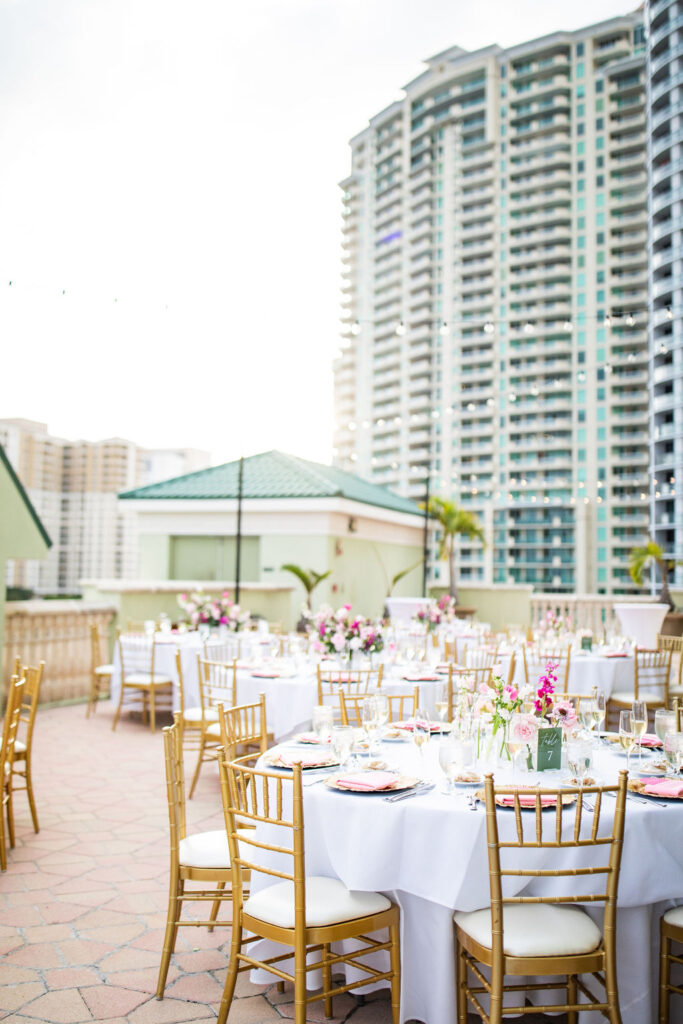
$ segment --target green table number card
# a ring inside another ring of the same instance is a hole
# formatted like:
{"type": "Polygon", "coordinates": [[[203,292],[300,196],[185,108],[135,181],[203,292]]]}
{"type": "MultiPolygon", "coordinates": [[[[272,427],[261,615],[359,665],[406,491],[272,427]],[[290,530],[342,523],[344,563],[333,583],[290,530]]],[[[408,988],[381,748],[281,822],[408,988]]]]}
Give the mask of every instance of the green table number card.
{"type": "Polygon", "coordinates": [[[543,728],[538,730],[537,767],[537,771],[558,770],[561,768],[562,738],[562,730],[559,728],[543,728]]]}
{"type": "Polygon", "coordinates": [[[581,637],[581,650],[592,651],[592,637],[581,637]]]}

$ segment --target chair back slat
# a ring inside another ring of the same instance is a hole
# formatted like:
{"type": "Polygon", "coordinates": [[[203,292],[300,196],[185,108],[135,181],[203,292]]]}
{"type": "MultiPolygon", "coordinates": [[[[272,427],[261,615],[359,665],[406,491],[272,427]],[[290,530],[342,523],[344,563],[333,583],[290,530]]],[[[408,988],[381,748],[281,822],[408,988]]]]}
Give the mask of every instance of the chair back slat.
{"type": "Polygon", "coordinates": [[[367,693],[372,689],[377,690],[381,688],[383,669],[381,664],[378,669],[341,669],[324,670],[318,665],[317,671],[318,685],[318,705],[331,705],[334,709],[335,722],[339,723],[341,719],[340,702],[340,696],[341,691],[350,696],[359,696],[367,693]]]}
{"type": "Polygon", "coordinates": [[[20,711],[19,730],[27,749],[27,757],[30,757],[35,719],[38,707],[45,662],[41,661],[39,666],[24,666],[23,673],[25,683],[20,711]]]}
{"type": "Polygon", "coordinates": [[[268,741],[265,694],[261,693],[257,702],[229,707],[219,704],[218,709],[222,745],[226,753],[226,758],[231,761],[235,759],[238,747],[258,746],[260,752],[264,753],[268,747],[268,741]]]}
{"type": "Polygon", "coordinates": [[[448,678],[448,721],[452,720],[454,713],[454,708],[457,697],[461,692],[476,693],[482,685],[489,685],[492,674],[491,667],[465,668],[450,664],[448,678]]]}
{"type": "Polygon", "coordinates": [[[242,643],[239,635],[235,635],[224,640],[207,640],[204,645],[204,659],[210,661],[224,663],[232,662],[241,657],[241,651],[242,643]]]}
{"type": "MultiPolygon", "coordinates": [[[[25,685],[25,677],[11,676],[3,725],[2,742],[0,749],[0,770],[4,770],[4,766],[12,764],[14,756],[14,747],[18,731],[25,685]]],[[[0,802],[0,813],[2,813],[2,807],[0,802]]],[[[4,788],[0,787],[0,794],[4,788]]]]}
{"type": "Polygon", "coordinates": [[[636,647],[634,663],[634,696],[636,700],[654,701],[668,706],[669,687],[672,653],[672,648],[660,649],[649,649],[636,647]]]}
{"type": "Polygon", "coordinates": [[[552,647],[533,647],[527,650],[526,646],[522,646],[522,651],[524,663],[525,679],[527,684],[535,685],[541,675],[545,674],[547,664],[552,661],[557,677],[557,692],[563,692],[567,690],[568,686],[571,658],[571,645],[564,646],[552,647]]]}
{"type": "Polygon", "coordinates": [[[491,646],[471,647],[467,649],[465,656],[465,660],[467,668],[487,668],[491,669],[496,663],[498,659],[498,647],[497,646],[491,646]]]}
{"type": "Polygon", "coordinates": [[[182,744],[182,730],[180,712],[175,712],[174,717],[174,724],[163,729],[165,768],[170,834],[171,857],[176,859],[176,864],[179,857],[179,842],[186,837],[186,801],[182,744]]]}
{"type": "Polygon", "coordinates": [[[237,662],[219,662],[203,659],[198,655],[198,673],[201,708],[205,711],[209,708],[217,708],[220,703],[227,708],[236,706],[236,682],[237,662]]]}
{"type": "Polygon", "coordinates": [[[118,638],[120,661],[122,678],[135,673],[154,674],[155,650],[155,643],[153,638],[145,635],[135,634],[123,634],[119,632],[118,638]]]}
{"type": "Polygon", "coordinates": [[[670,650],[672,656],[670,672],[670,686],[672,682],[676,689],[680,690],[682,685],[683,675],[683,636],[672,636],[664,634],[658,634],[657,639],[657,648],[660,650],[670,650]]]}

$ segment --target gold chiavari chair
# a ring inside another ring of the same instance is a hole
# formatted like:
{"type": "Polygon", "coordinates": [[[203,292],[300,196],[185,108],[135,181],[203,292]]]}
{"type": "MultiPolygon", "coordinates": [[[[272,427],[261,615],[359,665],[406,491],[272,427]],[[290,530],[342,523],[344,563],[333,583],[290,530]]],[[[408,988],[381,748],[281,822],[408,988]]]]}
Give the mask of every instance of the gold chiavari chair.
{"type": "Polygon", "coordinates": [[[129,694],[141,702],[142,720],[146,724],[148,708],[151,732],[155,731],[157,710],[162,708],[172,710],[172,681],[171,677],[155,671],[155,643],[153,638],[137,635],[122,635],[119,631],[117,639],[119,650],[121,674],[121,681],[119,701],[112,724],[112,731],[116,728],[122,709],[125,696],[129,694]]]}
{"type": "Polygon", "coordinates": [[[234,759],[238,750],[255,750],[260,754],[265,753],[268,748],[268,738],[265,693],[261,693],[257,702],[229,707],[218,704],[218,724],[221,746],[230,760],[234,759]]]}
{"type": "Polygon", "coordinates": [[[198,781],[203,763],[216,760],[218,747],[220,743],[219,715],[218,708],[220,704],[227,708],[236,706],[236,682],[237,662],[223,663],[203,659],[197,656],[200,703],[203,713],[198,744],[198,757],[189,792],[189,798],[192,798],[198,781]]]}
{"type": "Polygon", "coordinates": [[[508,670],[506,681],[507,685],[512,685],[514,681],[516,670],[516,654],[514,650],[513,650],[510,655],[508,670]]]}
{"type": "Polygon", "coordinates": [[[341,722],[339,707],[339,694],[343,688],[344,692],[350,695],[359,695],[367,693],[370,689],[380,689],[383,675],[383,664],[377,669],[358,669],[352,670],[330,669],[324,670],[318,665],[317,669],[318,691],[318,705],[328,704],[333,706],[335,713],[335,722],[341,722]]]}
{"type": "Polygon", "coordinates": [[[89,700],[86,709],[86,717],[90,717],[91,711],[96,711],[98,702],[101,694],[110,684],[114,669],[113,664],[103,663],[101,655],[101,643],[98,625],[93,622],[90,626],[91,675],[89,700]]]}
{"type": "Polygon", "coordinates": [[[608,722],[613,713],[625,708],[630,709],[634,701],[647,701],[648,712],[659,707],[669,707],[669,683],[672,654],[672,649],[648,649],[636,647],[634,661],[634,691],[616,691],[611,693],[607,705],[606,718],[608,722]]]}
{"type": "MultiPolygon", "coordinates": [[[[415,686],[412,693],[384,695],[389,703],[389,722],[406,721],[415,715],[419,706],[419,687],[415,686]]],[[[362,726],[362,710],[363,702],[373,694],[348,694],[341,690],[339,694],[341,721],[342,725],[362,726]]]]}
{"type": "Polygon", "coordinates": [[[6,843],[8,837],[11,848],[15,846],[13,806],[12,773],[11,768],[14,757],[14,750],[22,707],[25,679],[12,675],[10,682],[3,725],[2,742],[0,746],[0,766],[2,766],[2,784],[0,788],[0,870],[4,871],[7,867],[7,858],[6,843]],[[5,815],[7,822],[7,830],[5,830],[5,815]]]}
{"type": "Polygon", "coordinates": [[[237,634],[225,640],[209,640],[205,642],[203,656],[205,660],[213,662],[226,663],[231,663],[241,657],[241,638],[237,634]]]}
{"type": "Polygon", "coordinates": [[[467,667],[476,668],[492,668],[498,660],[498,648],[495,644],[494,646],[488,646],[472,647],[468,648],[465,654],[465,660],[467,667]]]}
{"type": "Polygon", "coordinates": [[[238,974],[259,967],[294,985],[294,1024],[305,1024],[309,1004],[323,999],[325,1017],[333,1017],[333,996],[384,980],[391,981],[392,1024],[399,1024],[400,1000],[400,909],[385,896],[375,892],[350,892],[337,878],[306,876],[304,846],[304,818],[300,764],[295,764],[290,778],[227,761],[219,757],[222,796],[232,865],[233,917],[229,966],[217,1024],[226,1024],[238,974]],[[261,936],[293,950],[260,960],[244,947],[261,936]],[[245,899],[243,891],[243,871],[267,875],[276,880],[245,899]],[[332,973],[344,963],[369,976],[333,987],[332,973]],[[361,959],[364,954],[389,950],[391,968],[385,972],[361,959]],[[308,994],[306,981],[311,970],[322,970],[322,991],[308,994]],[[336,953],[330,947],[347,939],[354,939],[354,949],[336,953]],[[256,824],[256,831],[246,835],[239,829],[246,823],[256,824]],[[390,932],[386,941],[371,936],[386,928],[390,932]],[[294,973],[286,972],[286,961],[294,959],[294,973]],[[264,841],[264,831],[277,845],[264,841]]]}
{"type": "MultiPolygon", "coordinates": [[[[191,706],[186,704],[184,678],[180,648],[175,650],[176,670],[178,685],[179,720],[183,750],[199,750],[202,734],[207,724],[218,722],[218,711],[214,708],[204,708],[201,703],[197,706],[191,706]]],[[[198,656],[198,677],[201,682],[201,664],[198,656]]],[[[200,702],[203,689],[200,685],[200,702]]]]}
{"type": "Polygon", "coordinates": [[[554,648],[527,649],[523,644],[522,649],[526,685],[536,685],[540,677],[545,674],[547,664],[551,661],[555,666],[555,673],[557,677],[557,692],[566,691],[568,686],[571,658],[571,645],[554,648]]]}
{"type": "Polygon", "coordinates": [[[268,632],[273,636],[279,636],[283,630],[282,623],[273,621],[274,622],[268,622],[268,632]]]}
{"type": "Polygon", "coordinates": [[[38,667],[15,667],[15,673],[19,678],[20,672],[25,681],[20,712],[18,731],[15,741],[11,767],[13,792],[26,791],[31,815],[34,832],[39,833],[39,825],[32,780],[32,756],[34,727],[45,663],[41,661],[38,667]],[[23,779],[23,784],[17,785],[16,779],[23,779]]]}
{"type": "Polygon", "coordinates": [[[184,771],[180,714],[175,712],[174,725],[163,729],[166,780],[170,833],[170,875],[168,912],[156,994],[158,1000],[163,998],[170,960],[174,951],[179,926],[214,928],[220,903],[232,897],[231,889],[226,887],[231,882],[231,874],[227,836],[224,829],[187,835],[184,771]],[[208,920],[181,920],[183,902],[196,900],[213,903],[208,920]],[[205,883],[201,889],[184,890],[187,882],[205,883]]]}
{"type": "Polygon", "coordinates": [[[670,998],[671,992],[683,997],[683,986],[673,984],[671,980],[671,963],[683,966],[683,956],[672,951],[672,941],[683,945],[683,905],[667,910],[660,920],[660,963],[659,986],[659,1024],[670,1024],[670,998]]]}
{"type": "Polygon", "coordinates": [[[683,697],[683,637],[658,634],[657,639],[657,650],[670,650],[672,655],[669,685],[669,697],[683,697]]]}
{"type": "Polygon", "coordinates": [[[491,773],[485,779],[486,817],[491,906],[485,910],[455,913],[458,984],[458,1024],[466,1024],[468,1001],[486,1024],[500,1024],[503,1016],[529,1013],[525,1006],[502,1005],[506,994],[528,990],[566,990],[566,1002],[535,1006],[534,1013],[563,1012],[576,1024],[578,1011],[599,1011],[613,1024],[621,1024],[616,975],[616,907],[624,825],[627,773],[621,770],[616,786],[533,790],[534,806],[526,810],[520,804],[520,790],[513,787],[495,787],[491,773]],[[568,856],[566,867],[539,867],[539,855],[557,862],[551,850],[593,854],[597,863],[577,869],[575,857],[568,856]],[[617,796],[612,826],[600,821],[604,794],[617,796]],[[513,817],[505,810],[504,840],[500,839],[497,797],[512,799],[513,817]],[[604,910],[602,931],[578,904],[603,904],[604,910]],[[533,879],[541,879],[544,895],[504,895],[504,891],[527,891],[533,879]],[[505,977],[548,977],[546,984],[505,984],[505,977]],[[589,974],[604,988],[604,998],[597,997],[580,977],[589,974]],[[542,810],[543,797],[555,799],[554,810],[542,810]],[[488,995],[490,1002],[487,1016],[478,997],[488,995]],[[561,799],[571,793],[576,801],[566,808],[561,799]],[[560,882],[556,891],[551,890],[547,881],[555,877],[560,882]],[[479,984],[468,982],[470,970],[479,984]],[[480,966],[490,969],[490,981],[480,966]],[[587,800],[592,804],[584,816],[587,800]],[[579,992],[586,1001],[579,1004],[579,992]]]}
{"type": "Polygon", "coordinates": [[[475,668],[466,668],[449,665],[448,684],[448,722],[454,718],[454,696],[464,689],[474,693],[478,692],[480,686],[489,684],[492,676],[491,667],[475,668]]]}
{"type": "Polygon", "coordinates": [[[444,659],[451,662],[458,664],[458,655],[457,640],[444,640],[444,659]]]}
{"type": "Polygon", "coordinates": [[[676,731],[679,732],[683,731],[683,701],[678,697],[674,697],[672,701],[672,709],[676,716],[676,731]]]}

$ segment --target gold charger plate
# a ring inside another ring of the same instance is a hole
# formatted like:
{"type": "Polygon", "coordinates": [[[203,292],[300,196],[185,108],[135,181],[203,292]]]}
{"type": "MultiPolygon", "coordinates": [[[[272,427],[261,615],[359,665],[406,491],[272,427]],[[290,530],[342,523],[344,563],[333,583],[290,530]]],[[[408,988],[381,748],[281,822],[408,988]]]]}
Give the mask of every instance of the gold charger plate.
{"type": "MultiPolygon", "coordinates": [[[[534,803],[524,804],[520,803],[520,810],[536,810],[536,787],[530,786],[528,787],[518,787],[520,794],[534,797],[534,803]]],[[[572,793],[562,793],[562,804],[565,806],[573,804],[576,800],[576,794],[572,793]]],[[[503,797],[496,796],[496,804],[503,809],[514,809],[516,804],[512,803],[503,802],[503,797]]],[[[475,798],[480,800],[485,803],[485,789],[480,789],[475,794],[475,798]]],[[[542,805],[542,810],[552,810],[556,809],[556,803],[546,803],[542,805]]],[[[505,794],[506,798],[512,794],[505,794]]]]}
{"type": "MultiPolygon", "coordinates": [[[[309,764],[301,762],[302,770],[313,770],[336,767],[339,765],[339,761],[334,758],[330,758],[324,761],[309,764]]],[[[277,756],[269,755],[264,755],[263,763],[266,767],[280,769],[287,771],[292,771],[291,765],[282,764],[277,756]]]]}
{"type": "MultiPolygon", "coordinates": [[[[387,794],[414,788],[418,784],[419,779],[415,777],[405,776],[397,776],[396,782],[390,787],[379,789],[372,789],[364,790],[347,788],[338,784],[337,779],[334,775],[329,777],[325,781],[325,785],[338,792],[350,793],[364,795],[369,794],[373,795],[382,794],[387,794]]],[[[347,773],[350,774],[366,774],[364,773],[347,773]]]]}
{"type": "Polygon", "coordinates": [[[649,793],[645,791],[645,784],[642,779],[635,780],[629,779],[627,785],[628,790],[640,796],[656,800],[676,800],[683,801],[683,794],[678,796],[667,794],[661,794],[649,793]]]}

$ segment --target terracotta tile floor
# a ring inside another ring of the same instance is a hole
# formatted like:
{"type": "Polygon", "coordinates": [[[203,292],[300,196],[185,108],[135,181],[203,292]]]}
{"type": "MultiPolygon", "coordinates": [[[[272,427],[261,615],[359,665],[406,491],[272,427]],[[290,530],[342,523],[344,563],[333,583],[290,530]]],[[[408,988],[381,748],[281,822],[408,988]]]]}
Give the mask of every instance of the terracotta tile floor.
{"type": "MultiPolygon", "coordinates": [[[[181,929],[163,1002],[154,997],[167,906],[168,840],[161,732],[152,735],[140,722],[123,717],[115,733],[111,733],[111,713],[105,704],[93,719],[85,720],[83,705],[40,710],[35,729],[34,780],[41,830],[36,836],[32,830],[24,793],[15,797],[17,844],[9,854],[8,871],[0,876],[0,1019],[5,1024],[30,1024],[35,1021],[74,1024],[96,1020],[117,1024],[166,1024],[215,1022],[225,974],[229,929],[181,929]]],[[[293,1017],[292,993],[252,985],[242,976],[230,1016],[230,1024],[257,1024],[293,1017]]],[[[193,832],[222,827],[220,796],[216,771],[206,766],[194,798],[188,805],[188,825],[193,832]]],[[[335,999],[335,1021],[352,1019],[354,1024],[389,1024],[391,1011],[384,993],[368,996],[364,1006],[348,995],[335,999]]],[[[322,1020],[322,1003],[309,1011],[311,1021],[322,1020]]]]}

